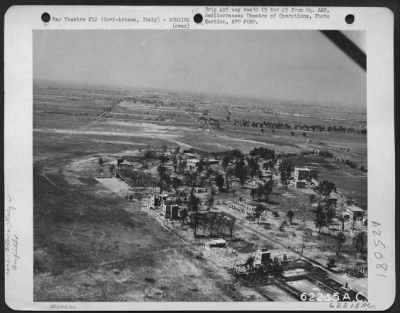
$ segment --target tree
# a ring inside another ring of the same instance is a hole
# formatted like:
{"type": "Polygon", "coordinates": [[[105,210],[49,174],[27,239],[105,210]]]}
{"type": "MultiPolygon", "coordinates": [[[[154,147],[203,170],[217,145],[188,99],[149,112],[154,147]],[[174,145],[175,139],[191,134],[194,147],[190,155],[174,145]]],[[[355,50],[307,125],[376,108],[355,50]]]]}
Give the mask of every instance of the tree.
{"type": "Polygon", "coordinates": [[[241,159],[243,159],[244,156],[242,152],[238,149],[235,149],[231,151],[231,154],[233,158],[237,161],[241,159]]]}
{"type": "Polygon", "coordinates": [[[315,212],[315,220],[314,220],[316,228],[318,228],[318,233],[320,233],[322,228],[323,227],[327,226],[326,219],[326,214],[322,206],[320,205],[318,205],[318,206],[314,212],[315,212]]]}
{"type": "Polygon", "coordinates": [[[199,224],[200,217],[199,215],[201,214],[197,213],[192,213],[190,216],[191,222],[193,226],[193,230],[195,238],[197,235],[197,228],[199,224]]]}
{"type": "Polygon", "coordinates": [[[293,165],[292,161],[287,159],[283,159],[280,164],[279,168],[281,180],[282,184],[286,186],[287,184],[287,182],[293,170],[293,165]]]}
{"type": "Polygon", "coordinates": [[[201,205],[201,200],[194,195],[194,191],[193,188],[189,197],[188,206],[189,210],[193,212],[197,212],[199,211],[200,203],[201,205]]]}
{"type": "Polygon", "coordinates": [[[250,195],[254,201],[255,199],[255,198],[258,194],[258,188],[253,188],[252,190],[251,188],[250,195]]]}
{"type": "Polygon", "coordinates": [[[197,165],[197,170],[196,168],[197,173],[201,173],[202,172],[204,168],[205,162],[203,158],[200,158],[200,159],[197,165]]]}
{"type": "Polygon", "coordinates": [[[261,205],[257,205],[255,211],[255,217],[256,217],[258,221],[258,225],[259,224],[260,218],[262,214],[265,210],[265,207],[261,205]]]}
{"type": "Polygon", "coordinates": [[[295,136],[295,132],[292,131],[291,134],[291,136],[295,136]]]}
{"type": "Polygon", "coordinates": [[[318,187],[318,191],[321,195],[328,196],[332,191],[336,190],[336,185],[332,182],[325,180],[321,182],[318,187]]]}
{"type": "Polygon", "coordinates": [[[269,195],[272,193],[273,187],[273,182],[271,178],[270,180],[263,185],[263,189],[262,196],[265,201],[267,201],[269,199],[269,195]]]}
{"type": "Polygon", "coordinates": [[[158,172],[160,178],[162,179],[166,174],[167,169],[166,168],[164,165],[160,164],[157,168],[157,172],[158,172]]]}
{"type": "Polygon", "coordinates": [[[175,177],[172,180],[172,186],[174,189],[176,193],[178,190],[178,186],[179,188],[182,184],[182,182],[179,178],[175,177]]]}
{"type": "Polygon", "coordinates": [[[188,215],[188,212],[186,208],[182,210],[180,214],[181,224],[182,225],[184,224],[187,219],[188,215]]]}
{"type": "Polygon", "coordinates": [[[207,216],[207,221],[209,225],[209,233],[211,237],[213,234],[213,232],[214,226],[216,222],[216,213],[208,213],[207,216]]]}
{"type": "Polygon", "coordinates": [[[251,176],[255,176],[259,171],[259,166],[256,158],[251,157],[247,157],[247,162],[249,170],[250,177],[251,176]]]}
{"type": "Polygon", "coordinates": [[[356,255],[358,253],[360,253],[363,255],[366,253],[367,249],[367,233],[365,232],[360,232],[356,234],[356,235],[353,239],[353,247],[355,251],[356,255]]]}
{"type": "Polygon", "coordinates": [[[208,210],[210,210],[211,209],[213,205],[215,200],[214,195],[215,197],[215,192],[212,187],[211,190],[211,191],[207,198],[206,205],[207,203],[208,210]]]}
{"type": "Polygon", "coordinates": [[[154,157],[154,152],[151,150],[147,150],[144,154],[144,158],[147,160],[155,158],[154,157]]]}
{"type": "Polygon", "coordinates": [[[195,175],[191,173],[188,172],[184,174],[185,184],[189,186],[193,186],[195,181],[195,175]]]}
{"type": "Polygon", "coordinates": [[[292,224],[292,221],[294,216],[294,212],[291,210],[290,209],[287,213],[287,216],[289,219],[290,224],[292,224]]]}
{"type": "Polygon", "coordinates": [[[346,238],[343,232],[339,232],[336,237],[337,243],[337,251],[336,253],[339,257],[340,253],[342,246],[346,240],[346,238]]]}
{"type": "Polygon", "coordinates": [[[166,144],[163,144],[161,148],[162,148],[162,150],[164,153],[167,152],[168,147],[167,146],[166,144]]]}
{"type": "Polygon", "coordinates": [[[167,175],[167,170],[162,163],[157,168],[158,173],[160,178],[159,182],[160,190],[161,192],[170,182],[170,178],[168,174],[167,175]]]}
{"type": "Polygon", "coordinates": [[[172,157],[172,163],[175,174],[176,173],[178,165],[178,159],[175,153],[172,157]]]}
{"type": "Polygon", "coordinates": [[[247,258],[247,259],[245,263],[242,265],[245,266],[248,271],[252,271],[254,268],[255,256],[251,255],[247,258]]]}
{"type": "Polygon", "coordinates": [[[306,133],[304,132],[302,133],[303,137],[306,137],[306,133]]]}
{"type": "Polygon", "coordinates": [[[103,166],[104,162],[102,158],[100,156],[98,159],[98,164],[101,166],[103,166]]]}
{"type": "Polygon", "coordinates": [[[180,173],[183,173],[185,168],[186,168],[187,162],[186,160],[182,159],[181,158],[178,164],[178,169],[180,173]]]}
{"type": "Polygon", "coordinates": [[[143,199],[144,195],[143,197],[143,194],[138,192],[139,193],[135,193],[135,198],[138,200],[139,204],[139,208],[141,207],[141,203],[143,199]]]}
{"type": "Polygon", "coordinates": [[[217,186],[219,191],[221,191],[223,187],[224,183],[224,177],[220,174],[218,174],[215,178],[215,182],[217,186]]]}
{"type": "Polygon", "coordinates": [[[234,217],[231,217],[228,223],[228,226],[230,234],[230,238],[232,239],[233,235],[233,231],[236,220],[234,217]]]}
{"type": "Polygon", "coordinates": [[[161,164],[164,164],[168,161],[168,157],[164,155],[162,155],[161,154],[160,159],[161,164]]]}
{"type": "Polygon", "coordinates": [[[346,221],[345,217],[341,215],[342,216],[338,216],[340,217],[338,218],[341,223],[341,231],[344,232],[345,228],[345,221],[346,221]]]}
{"type": "Polygon", "coordinates": [[[248,168],[245,163],[243,159],[240,159],[240,161],[236,163],[234,170],[235,177],[236,176],[239,180],[241,185],[245,185],[244,184],[248,175],[248,168]]]}
{"type": "Polygon", "coordinates": [[[231,178],[233,175],[233,169],[228,169],[226,172],[225,178],[227,190],[229,191],[231,184],[231,178]]]}
{"type": "Polygon", "coordinates": [[[232,160],[232,159],[231,155],[227,155],[229,154],[225,155],[224,155],[222,159],[222,164],[221,164],[223,169],[226,170],[226,169],[228,165],[232,160]]]}
{"type": "Polygon", "coordinates": [[[109,170],[113,176],[115,174],[116,168],[114,164],[110,164],[109,169],[109,170]]]}
{"type": "Polygon", "coordinates": [[[223,214],[218,214],[215,216],[216,220],[216,231],[217,235],[219,235],[221,230],[221,229],[225,223],[225,220],[223,214]]]}
{"type": "Polygon", "coordinates": [[[331,206],[329,206],[326,212],[326,223],[328,227],[331,224],[333,219],[336,215],[336,213],[335,208],[334,208],[331,206]]]}

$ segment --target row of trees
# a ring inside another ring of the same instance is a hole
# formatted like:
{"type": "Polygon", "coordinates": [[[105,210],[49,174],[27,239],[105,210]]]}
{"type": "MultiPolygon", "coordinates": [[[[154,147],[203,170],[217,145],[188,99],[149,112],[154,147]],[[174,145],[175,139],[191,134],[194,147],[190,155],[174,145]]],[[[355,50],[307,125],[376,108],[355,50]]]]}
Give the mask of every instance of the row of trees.
{"type": "Polygon", "coordinates": [[[324,132],[322,131],[340,133],[357,134],[366,135],[367,131],[366,129],[356,129],[353,127],[344,127],[340,125],[338,126],[309,125],[307,124],[297,124],[291,125],[287,123],[277,122],[272,122],[262,121],[264,122],[247,120],[241,119],[243,120],[234,119],[233,122],[234,126],[250,127],[257,128],[284,129],[288,129],[303,130],[315,132],[315,131],[324,132]]]}

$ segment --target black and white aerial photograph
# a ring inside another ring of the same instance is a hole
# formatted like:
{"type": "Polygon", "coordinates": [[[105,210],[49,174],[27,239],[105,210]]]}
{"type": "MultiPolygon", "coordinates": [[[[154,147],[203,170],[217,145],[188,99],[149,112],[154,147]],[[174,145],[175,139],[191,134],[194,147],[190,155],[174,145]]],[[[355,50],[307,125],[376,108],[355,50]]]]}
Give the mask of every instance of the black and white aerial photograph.
{"type": "Polygon", "coordinates": [[[367,226],[368,219],[367,104],[366,31],[308,30],[109,30],[48,30],[33,30],[33,211],[34,259],[33,300],[39,302],[245,302],[364,301],[368,299],[367,226]]]}

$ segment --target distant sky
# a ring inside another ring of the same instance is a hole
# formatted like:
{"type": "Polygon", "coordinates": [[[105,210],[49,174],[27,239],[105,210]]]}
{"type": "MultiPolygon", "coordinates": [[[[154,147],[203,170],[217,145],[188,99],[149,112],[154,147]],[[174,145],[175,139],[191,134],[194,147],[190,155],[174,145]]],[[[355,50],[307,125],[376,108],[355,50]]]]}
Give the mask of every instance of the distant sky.
{"type": "MultiPolygon", "coordinates": [[[[201,31],[125,30],[47,30],[34,32],[33,60],[35,80],[54,80],[93,84],[130,86],[136,88],[156,88],[203,93],[213,93],[300,103],[346,106],[354,108],[366,108],[366,73],[324,36],[320,32],[311,30],[201,31]]],[[[346,35],[365,50],[365,32],[347,32],[346,35]]]]}

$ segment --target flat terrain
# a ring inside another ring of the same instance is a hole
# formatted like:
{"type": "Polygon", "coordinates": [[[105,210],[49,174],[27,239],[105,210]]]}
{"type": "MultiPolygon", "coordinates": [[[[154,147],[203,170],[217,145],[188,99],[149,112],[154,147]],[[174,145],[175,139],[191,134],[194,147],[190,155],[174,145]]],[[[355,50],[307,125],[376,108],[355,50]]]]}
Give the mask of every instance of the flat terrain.
{"type": "MultiPolygon", "coordinates": [[[[35,301],[267,301],[288,298],[270,285],[272,297],[238,285],[215,259],[204,254],[204,249],[191,243],[172,232],[153,216],[141,208],[143,203],[126,201],[122,192],[114,192],[106,186],[109,174],[98,166],[98,157],[117,157],[136,151],[168,145],[202,149],[213,152],[239,149],[246,153],[255,147],[264,146],[281,153],[295,153],[306,150],[322,149],[351,160],[359,165],[366,165],[366,135],[307,132],[305,137],[298,131],[293,137],[289,130],[277,130],[274,135],[269,128],[262,134],[258,128],[236,127],[226,121],[219,130],[209,130],[200,125],[194,117],[205,110],[215,117],[226,117],[226,105],[234,118],[295,121],[353,126],[365,121],[364,113],[334,114],[327,109],[305,107],[303,114],[285,110],[285,106],[259,104],[250,100],[248,105],[240,99],[181,94],[162,92],[52,85],[41,83],[34,87],[34,239],[35,301]],[[105,181],[95,178],[104,176],[105,181]]],[[[318,168],[319,177],[335,182],[343,193],[356,199],[360,206],[367,208],[367,175],[332,158],[315,156],[315,158],[295,157],[295,165],[318,168]]],[[[269,244],[262,237],[247,229],[244,224],[238,223],[236,231],[241,234],[228,243],[231,247],[244,254],[269,244]]],[[[183,229],[181,236],[192,231],[183,229]]],[[[253,227],[260,228],[266,226],[262,224],[253,227]]],[[[116,190],[124,190],[121,184],[116,190]]]]}

